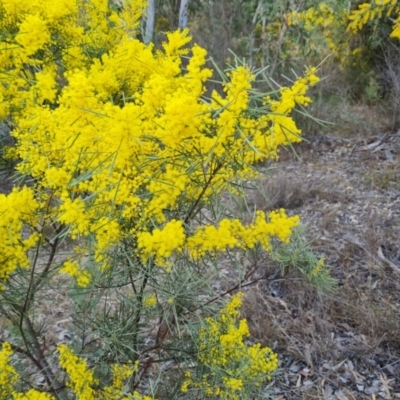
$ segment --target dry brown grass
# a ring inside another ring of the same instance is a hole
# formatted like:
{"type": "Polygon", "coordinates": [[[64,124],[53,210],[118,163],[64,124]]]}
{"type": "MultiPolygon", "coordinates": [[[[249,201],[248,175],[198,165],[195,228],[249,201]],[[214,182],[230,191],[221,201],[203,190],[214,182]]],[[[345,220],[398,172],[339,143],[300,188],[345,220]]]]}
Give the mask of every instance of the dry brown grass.
{"type": "Polygon", "coordinates": [[[348,387],[354,390],[355,379],[341,383],[341,376],[345,371],[342,367],[335,371],[324,371],[324,364],[333,368],[345,360],[350,360],[355,367],[355,372],[361,375],[379,370],[385,370],[386,353],[393,353],[393,359],[399,356],[400,339],[398,335],[400,324],[397,311],[389,301],[378,301],[372,291],[368,292],[359,289],[349,282],[345,282],[334,295],[322,294],[293,275],[275,281],[280,290],[271,290],[271,283],[260,285],[247,293],[242,311],[248,321],[255,340],[265,345],[272,345],[281,357],[282,375],[277,378],[277,385],[284,389],[283,380],[291,366],[298,363],[309,370],[309,385],[305,388],[303,384],[296,388],[295,379],[304,379],[296,373],[292,378],[289,392],[296,398],[321,398],[328,372],[332,388],[344,390],[348,387]]]}
{"type": "Polygon", "coordinates": [[[249,322],[254,340],[273,347],[281,357],[280,374],[276,379],[274,399],[347,399],[400,398],[400,276],[392,266],[400,266],[400,251],[398,246],[400,205],[398,198],[398,162],[384,163],[373,155],[351,153],[351,148],[364,138],[355,135],[350,141],[339,142],[333,150],[322,141],[318,145],[302,145],[299,152],[303,162],[288,154],[283,156],[282,169],[258,184],[258,190],[249,191],[249,210],[260,209],[267,211],[282,207],[292,214],[300,214],[308,227],[306,232],[316,252],[326,257],[333,276],[340,281],[335,293],[321,292],[308,284],[293,270],[283,276],[282,271],[275,266],[260,272],[267,275],[257,285],[247,290],[242,312],[249,322]],[[370,182],[364,178],[370,174],[382,178],[383,183],[370,182]],[[391,379],[387,395],[382,380],[391,379]]]}

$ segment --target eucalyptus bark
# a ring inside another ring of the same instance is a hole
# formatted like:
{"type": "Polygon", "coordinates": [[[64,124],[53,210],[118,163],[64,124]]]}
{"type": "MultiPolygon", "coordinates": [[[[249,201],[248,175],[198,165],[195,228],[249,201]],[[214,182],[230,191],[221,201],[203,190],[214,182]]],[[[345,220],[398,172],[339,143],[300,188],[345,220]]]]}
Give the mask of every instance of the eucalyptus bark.
{"type": "Polygon", "coordinates": [[[147,44],[151,42],[153,38],[155,23],[155,13],[156,11],[155,0],[148,0],[148,4],[146,13],[145,28],[144,37],[143,39],[145,44],[147,44]]]}
{"type": "Polygon", "coordinates": [[[188,11],[189,1],[191,0],[181,0],[179,14],[179,28],[182,29],[186,28],[188,23],[188,11]]]}

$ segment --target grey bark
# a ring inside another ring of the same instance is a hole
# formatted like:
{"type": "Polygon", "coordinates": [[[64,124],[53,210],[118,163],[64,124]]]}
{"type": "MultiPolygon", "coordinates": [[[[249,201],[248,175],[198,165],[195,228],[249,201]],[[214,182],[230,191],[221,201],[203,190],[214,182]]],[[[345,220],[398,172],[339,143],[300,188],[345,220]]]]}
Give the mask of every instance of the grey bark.
{"type": "Polygon", "coordinates": [[[151,42],[153,38],[155,23],[155,13],[156,11],[155,0],[148,0],[147,14],[146,16],[144,38],[144,43],[147,44],[151,42]]]}
{"type": "Polygon", "coordinates": [[[181,0],[179,14],[179,28],[182,29],[186,28],[186,27],[188,23],[188,11],[189,1],[191,0],[181,0]]]}

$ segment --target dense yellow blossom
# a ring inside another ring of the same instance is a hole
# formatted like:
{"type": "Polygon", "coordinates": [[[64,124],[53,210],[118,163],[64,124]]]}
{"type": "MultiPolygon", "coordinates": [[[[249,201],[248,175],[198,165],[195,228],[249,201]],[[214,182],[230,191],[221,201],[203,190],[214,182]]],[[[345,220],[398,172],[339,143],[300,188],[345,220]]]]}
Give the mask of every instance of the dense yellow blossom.
{"type": "MultiPolygon", "coordinates": [[[[299,218],[288,218],[282,210],[268,215],[258,212],[253,223],[245,226],[238,220],[223,219],[216,225],[210,224],[197,227],[190,220],[201,207],[224,190],[235,191],[233,183],[258,176],[249,164],[278,157],[280,146],[301,140],[301,132],[290,115],[296,105],[307,106],[311,101],[305,92],[319,80],[314,68],[309,69],[289,87],[282,87],[274,98],[264,99],[269,112],[257,117],[248,112],[254,75],[248,67],[242,66],[230,71],[220,93],[214,91],[209,102],[204,101],[205,84],[213,72],[205,66],[207,52],[196,45],[190,48],[188,30],[169,32],[161,50],[155,51],[152,44],[144,45],[135,36],[144,2],[140,0],[127,1],[122,10],[116,11],[104,0],[56,0],[51,5],[45,0],[16,2],[12,0],[0,0],[0,7],[5,17],[0,23],[5,35],[1,42],[0,66],[5,72],[0,81],[1,115],[11,117],[16,128],[11,132],[17,142],[13,155],[19,160],[17,171],[32,178],[35,186],[0,196],[0,232],[2,236],[0,280],[6,282],[18,267],[29,268],[27,251],[37,243],[39,235],[34,234],[22,236],[22,231],[33,232],[52,220],[72,239],[90,239],[93,260],[106,270],[114,261],[109,254],[125,240],[136,242],[135,255],[145,262],[151,259],[160,266],[171,270],[175,258],[185,253],[194,259],[235,248],[244,249],[259,245],[268,252],[272,237],[287,241],[299,218]],[[190,55],[187,66],[182,67],[182,55],[190,55]]],[[[76,257],[66,261],[59,269],[74,278],[81,288],[90,284],[92,277],[79,262],[88,247],[78,248],[76,257]]]]}
{"type": "Polygon", "coordinates": [[[96,397],[93,387],[97,382],[91,371],[87,369],[87,365],[86,361],[76,355],[65,345],[58,345],[59,357],[59,361],[62,368],[67,372],[69,379],[67,384],[74,392],[79,400],[94,400],[96,397]]]}
{"type": "Polygon", "coordinates": [[[145,258],[149,255],[154,255],[157,263],[162,265],[165,264],[165,260],[169,258],[174,251],[181,251],[185,240],[185,235],[182,221],[172,220],[166,224],[162,230],[158,229],[154,229],[152,233],[144,232],[138,234],[138,244],[139,248],[144,250],[145,258]]]}
{"type": "Polygon", "coordinates": [[[58,345],[59,354],[59,360],[60,364],[67,373],[69,380],[67,384],[73,391],[77,399],[82,400],[96,399],[109,400],[125,400],[132,399],[132,395],[134,400],[153,400],[153,398],[148,396],[142,395],[136,391],[129,395],[125,395],[124,386],[126,382],[138,369],[138,363],[123,365],[114,364],[111,368],[113,377],[111,385],[103,388],[105,389],[97,389],[93,388],[99,383],[94,377],[92,370],[88,369],[86,361],[76,355],[65,345],[58,345]]]}
{"type": "MultiPolygon", "coordinates": [[[[30,268],[29,250],[38,243],[56,249],[58,239],[73,239],[74,253],[51,267],[74,278],[78,286],[85,287],[112,268],[122,268],[118,256],[122,254],[134,264],[132,271],[154,264],[170,271],[181,256],[196,259],[234,248],[247,249],[258,246],[269,252],[274,237],[287,243],[299,217],[288,217],[282,209],[266,214],[258,210],[252,223],[245,225],[237,219],[224,219],[202,225],[197,217],[214,199],[225,191],[236,193],[235,184],[258,175],[251,163],[278,158],[280,146],[300,141],[301,132],[290,115],[296,105],[306,106],[311,102],[306,91],[318,81],[315,69],[309,69],[289,87],[282,87],[274,97],[265,98],[262,113],[251,111],[252,87],[255,77],[250,68],[243,65],[229,71],[220,91],[213,92],[209,101],[205,96],[207,81],[213,74],[206,66],[207,51],[196,45],[191,46],[187,29],[167,33],[165,41],[157,51],[152,44],[146,45],[136,38],[145,2],[141,0],[125,0],[122,7],[115,7],[108,0],[0,0],[0,70],[0,117],[11,124],[16,147],[7,153],[17,161],[16,172],[29,179],[30,188],[14,189],[9,195],[0,195],[0,280],[4,287],[18,268],[30,268]],[[83,260],[93,267],[93,276],[87,271],[83,260]]],[[[210,370],[210,375],[188,380],[185,386],[204,387],[206,394],[234,399],[247,385],[259,384],[276,368],[277,358],[271,349],[244,345],[250,331],[245,320],[239,320],[240,296],[234,296],[216,320],[209,317],[200,333],[200,352],[198,361],[210,370]],[[227,376],[214,386],[215,370],[225,371],[227,376]]],[[[124,390],[126,383],[137,371],[137,365],[114,366],[112,383],[105,387],[95,376],[95,369],[65,345],[59,345],[59,364],[66,373],[67,393],[81,400],[100,399],[151,399],[139,393],[127,394],[124,390]]],[[[48,395],[32,390],[22,394],[14,391],[14,370],[9,363],[12,352],[6,344],[0,354],[0,388],[18,399],[52,399],[48,395]]],[[[145,298],[147,291],[143,291],[143,305],[149,307],[156,305],[156,295],[145,298]]],[[[176,298],[172,292],[167,302],[173,308],[176,298]]]]}
{"type": "Polygon", "coordinates": [[[198,358],[201,363],[208,368],[209,372],[204,374],[198,379],[194,377],[192,373],[186,372],[186,378],[181,388],[182,392],[187,392],[190,387],[201,389],[206,393],[223,398],[237,399],[242,398],[241,393],[247,388],[260,385],[278,367],[278,360],[276,355],[269,347],[261,348],[260,343],[250,346],[245,344],[245,338],[250,336],[249,330],[246,320],[239,320],[243,294],[239,293],[231,299],[220,313],[218,318],[207,318],[205,327],[201,328],[199,337],[200,345],[198,358]]]}
{"type": "MultiPolygon", "coordinates": [[[[99,383],[94,377],[93,372],[88,368],[85,360],[77,356],[65,345],[58,345],[59,357],[59,362],[61,366],[66,372],[69,379],[67,386],[71,389],[77,400],[89,400],[93,399],[110,400],[125,400],[132,399],[139,400],[154,400],[152,397],[143,395],[136,391],[131,394],[125,396],[124,386],[126,382],[138,369],[138,363],[123,365],[115,364],[111,367],[113,379],[111,385],[98,390],[94,387],[99,383]]],[[[14,400],[55,400],[55,397],[35,389],[31,389],[24,393],[17,392],[14,386],[19,382],[20,376],[15,369],[10,363],[13,353],[11,346],[8,342],[4,342],[0,351],[0,395],[3,400],[11,395],[14,400]]]]}
{"type": "Polygon", "coordinates": [[[15,39],[17,43],[23,46],[24,50],[23,54],[26,56],[30,56],[36,52],[51,41],[51,37],[46,23],[41,16],[37,14],[31,15],[28,14],[24,20],[19,24],[19,32],[15,39]]]}
{"type": "Polygon", "coordinates": [[[25,187],[21,189],[14,188],[12,192],[8,195],[0,194],[0,288],[4,287],[1,283],[7,281],[9,277],[18,267],[25,268],[29,268],[30,264],[29,258],[27,252],[30,248],[34,247],[39,239],[39,234],[33,233],[28,237],[23,235],[24,224],[33,225],[37,223],[37,212],[39,208],[39,204],[34,197],[34,192],[30,189],[25,187]]]}
{"type": "Polygon", "coordinates": [[[186,236],[183,226],[182,221],[173,220],[167,223],[162,230],[158,229],[154,229],[152,233],[146,232],[138,233],[138,246],[143,252],[143,259],[146,260],[149,255],[153,255],[159,265],[169,267],[170,263],[166,260],[174,253],[180,253],[184,250],[187,250],[192,258],[196,259],[210,253],[223,252],[229,249],[238,248],[253,248],[258,242],[266,251],[270,250],[270,241],[272,237],[276,237],[285,243],[289,240],[292,229],[299,224],[299,216],[287,217],[283,209],[268,213],[268,221],[263,211],[257,211],[255,219],[252,224],[245,226],[238,220],[225,219],[220,222],[218,227],[211,225],[198,227],[192,236],[186,236]]]}
{"type": "Polygon", "coordinates": [[[400,40],[400,14],[395,21],[393,30],[391,34],[391,37],[396,38],[400,40]]]}
{"type": "Polygon", "coordinates": [[[399,21],[400,7],[397,0],[373,0],[359,4],[356,9],[350,10],[345,7],[341,6],[334,8],[330,5],[324,2],[319,3],[317,7],[311,7],[301,12],[291,12],[288,16],[288,21],[289,25],[302,25],[307,31],[314,31],[319,30],[324,38],[329,52],[335,56],[342,65],[347,65],[351,62],[354,62],[354,57],[362,50],[359,48],[352,48],[351,35],[363,29],[363,27],[371,21],[387,17],[392,18],[393,26],[391,37],[400,39],[400,25],[399,21]]]}
{"type": "MultiPolygon", "coordinates": [[[[58,108],[52,109],[42,106],[43,101],[54,99],[54,71],[50,66],[42,67],[32,88],[39,100],[17,116],[18,126],[13,133],[18,141],[17,152],[22,162],[17,166],[21,173],[29,173],[36,179],[39,185],[53,190],[53,196],[58,196],[61,202],[54,211],[58,214],[58,221],[69,226],[69,235],[74,238],[93,234],[96,240],[96,261],[104,260],[107,252],[128,234],[121,229],[127,218],[134,228],[129,234],[136,234],[143,259],[153,255],[157,263],[168,265],[167,259],[174,253],[182,251],[185,240],[184,226],[178,221],[166,221],[166,215],[181,203],[194,204],[201,195],[204,201],[226,189],[232,189],[228,181],[255,174],[249,168],[238,171],[233,165],[238,162],[252,163],[267,158],[277,158],[279,146],[300,140],[300,132],[290,115],[295,105],[306,105],[311,101],[306,95],[307,89],[318,81],[314,69],[307,70],[304,78],[299,78],[291,87],[280,89],[280,99],[265,99],[272,112],[257,119],[245,115],[253,76],[248,68],[240,67],[229,74],[230,79],[224,86],[226,97],[214,93],[212,103],[208,105],[199,100],[211,71],[203,67],[206,52],[195,45],[186,75],[180,72],[180,55],[189,51],[180,49],[188,40],[187,31],[167,35],[170,41],[164,45],[165,54],[152,52],[151,46],[146,46],[135,39],[125,37],[108,53],[103,55],[101,64],[95,59],[91,65],[64,72],[69,84],[61,88],[58,108]],[[153,218],[159,223],[167,222],[164,227],[152,229],[146,224],[153,218]],[[133,101],[124,100],[123,107],[113,103],[132,97],[133,101]],[[41,79],[47,76],[50,82],[44,84],[41,79]],[[116,96],[114,101],[110,101],[110,96],[116,96]]],[[[211,244],[204,243],[201,250],[195,233],[188,250],[200,254],[210,251],[227,249],[237,244],[254,246],[254,240],[234,239],[235,234],[211,244]]],[[[214,227],[210,226],[202,235],[211,237],[214,227]]],[[[227,222],[222,222],[219,229],[226,229],[227,222]]]]}
{"type": "Polygon", "coordinates": [[[100,399],[109,400],[124,400],[129,398],[127,397],[123,397],[122,394],[126,381],[131,377],[133,373],[137,371],[137,366],[127,365],[122,365],[114,364],[112,367],[112,373],[113,377],[112,384],[104,388],[103,392],[100,397],[100,399]]]}
{"type": "MultiPolygon", "coordinates": [[[[133,400],[154,400],[154,398],[149,396],[143,395],[136,391],[134,391],[133,396],[133,400]]],[[[131,395],[130,397],[123,398],[122,400],[127,400],[132,399],[131,395]]]]}
{"type": "Polygon", "coordinates": [[[85,270],[80,269],[79,264],[79,262],[74,260],[69,260],[65,262],[64,262],[62,267],[60,270],[61,273],[64,273],[76,279],[77,285],[80,287],[86,287],[90,284],[91,280],[91,276],[89,272],[85,270]]]}
{"type": "Polygon", "coordinates": [[[273,236],[277,237],[283,241],[288,241],[292,229],[299,224],[299,217],[287,217],[283,209],[278,211],[269,213],[269,221],[266,220],[265,214],[261,211],[257,211],[255,219],[253,223],[246,227],[237,219],[231,220],[225,219],[220,222],[218,228],[214,226],[207,226],[198,228],[194,234],[187,239],[186,247],[193,258],[197,258],[212,252],[220,252],[237,247],[238,248],[253,248],[258,242],[266,250],[270,250],[270,241],[273,236]]]}
{"type": "MultiPolygon", "coordinates": [[[[398,15],[400,12],[400,6],[397,0],[372,0],[368,3],[363,3],[359,5],[357,9],[354,10],[350,13],[349,18],[348,30],[356,32],[362,29],[368,22],[373,20],[382,18],[383,15],[388,17],[394,14],[398,15]]],[[[395,32],[397,26],[396,22],[391,36],[395,37],[397,36],[392,34],[395,32]]]]}
{"type": "Polygon", "coordinates": [[[14,393],[13,396],[13,400],[54,400],[56,399],[52,396],[48,394],[43,392],[39,392],[38,390],[32,389],[24,393],[14,393]]]}
{"type": "Polygon", "coordinates": [[[9,364],[11,357],[13,354],[10,344],[6,342],[4,342],[1,349],[0,354],[0,398],[7,398],[9,394],[13,391],[13,384],[18,381],[18,376],[14,367],[9,364]]]}
{"type": "MultiPolygon", "coordinates": [[[[31,14],[23,14],[8,3],[3,7],[22,23],[42,23],[44,35],[38,42],[22,44],[22,31],[9,38],[22,46],[2,62],[15,69],[14,78],[24,66],[16,62],[18,51],[34,66],[31,85],[18,79],[8,82],[3,97],[8,99],[17,125],[13,132],[17,142],[18,171],[33,176],[39,188],[52,191],[52,197],[58,199],[51,210],[57,221],[68,227],[68,235],[73,238],[92,236],[95,241],[95,260],[109,266],[107,253],[127,237],[135,237],[143,261],[152,256],[157,264],[170,268],[169,258],[184,251],[186,238],[190,236],[183,224],[168,217],[180,204],[195,205],[199,200],[206,201],[226,189],[233,190],[230,183],[256,174],[247,165],[264,159],[277,157],[279,146],[300,140],[300,131],[289,114],[296,105],[306,105],[311,101],[306,95],[307,88],[319,81],[311,68],[289,88],[282,88],[277,98],[266,101],[272,112],[257,118],[248,115],[249,93],[254,76],[247,67],[239,67],[228,74],[228,80],[223,87],[225,95],[213,93],[211,103],[205,103],[201,98],[205,91],[204,83],[213,73],[205,67],[206,52],[197,45],[191,49],[186,46],[190,39],[186,30],[169,33],[161,51],[154,52],[152,45],[145,45],[122,29],[110,31],[107,19],[100,21],[99,10],[107,8],[106,3],[73,1],[66,12],[57,13],[55,9],[44,11],[43,0],[28,9],[31,14]],[[58,70],[46,61],[52,50],[46,31],[58,33],[53,39],[70,45],[60,52],[65,60],[61,77],[57,79],[58,70]],[[79,10],[84,6],[93,16],[93,21],[81,21],[79,10]],[[98,57],[89,57],[89,35],[91,45],[102,49],[98,57]],[[181,56],[192,53],[186,69],[183,73],[181,56]],[[42,50],[40,58],[32,50],[42,50]],[[96,20],[96,33],[91,30],[96,20]]],[[[233,236],[212,246],[205,241],[200,250],[196,232],[187,251],[200,255],[210,251],[223,250],[233,246],[233,236]]],[[[88,277],[77,273],[77,267],[71,273],[82,286],[88,283],[88,277]]],[[[256,244],[252,235],[253,241],[235,238],[241,247],[256,244]]],[[[143,5],[141,1],[129,3],[132,10],[139,10],[143,5]]],[[[107,15],[114,21],[115,11],[108,10],[107,15]]],[[[211,235],[213,226],[206,231],[211,235]]],[[[226,229],[224,223],[218,229],[226,229]]]]}
{"type": "Polygon", "coordinates": [[[11,346],[8,342],[4,342],[0,351],[0,398],[5,399],[12,395],[13,400],[55,400],[55,398],[46,393],[40,392],[34,389],[29,390],[25,393],[20,393],[14,390],[14,386],[18,383],[20,379],[19,375],[15,369],[10,363],[13,352],[11,346]]]}
{"type": "Polygon", "coordinates": [[[10,363],[13,353],[10,343],[4,342],[0,351],[0,398],[4,399],[8,399],[11,394],[14,400],[55,400],[55,398],[46,393],[43,393],[33,389],[30,390],[25,393],[20,393],[15,390],[14,386],[18,383],[20,379],[19,375],[15,369],[10,363]]]}
{"type": "Polygon", "coordinates": [[[110,49],[128,35],[132,36],[136,34],[142,12],[145,5],[145,0],[127,0],[123,10],[119,13],[108,6],[108,2],[101,3],[97,0],[88,1],[84,0],[55,0],[50,2],[46,0],[25,1],[0,0],[0,10],[2,14],[0,25],[2,33],[0,63],[0,69],[7,68],[8,73],[1,76],[1,83],[0,98],[7,101],[7,108],[0,111],[0,116],[4,117],[9,111],[18,112],[22,110],[24,106],[31,105],[35,102],[34,91],[39,91],[39,101],[46,99],[53,103],[55,99],[55,90],[60,86],[60,81],[55,81],[51,69],[55,60],[53,52],[57,50],[66,66],[73,68],[80,68],[88,64],[94,53],[102,54],[105,50],[110,49]],[[27,77],[27,65],[31,66],[30,73],[27,77]],[[84,16],[90,14],[90,19],[84,16]]]}

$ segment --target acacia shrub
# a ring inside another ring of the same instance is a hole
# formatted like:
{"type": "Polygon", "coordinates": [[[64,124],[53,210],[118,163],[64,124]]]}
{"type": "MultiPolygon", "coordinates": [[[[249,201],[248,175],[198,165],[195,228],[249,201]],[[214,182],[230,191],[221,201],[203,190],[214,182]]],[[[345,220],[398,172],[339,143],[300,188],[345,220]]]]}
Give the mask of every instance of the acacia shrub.
{"type": "MultiPolygon", "coordinates": [[[[233,259],[250,254],[261,261],[277,242],[289,242],[293,228],[299,224],[298,216],[287,216],[283,209],[267,213],[257,210],[247,225],[225,211],[217,213],[215,205],[222,192],[239,194],[242,181],[259,177],[256,162],[278,159],[280,146],[301,141],[301,131],[290,115],[297,105],[307,106],[311,101],[306,90],[317,83],[316,68],[309,68],[289,86],[271,93],[258,93],[251,87],[258,73],[238,62],[223,75],[222,90],[205,99],[205,86],[213,71],[205,67],[207,52],[198,45],[189,46],[188,30],[169,32],[160,51],[136,38],[144,2],[133,0],[117,9],[104,0],[0,1],[1,118],[7,122],[16,143],[5,151],[7,157],[16,161],[17,181],[10,193],[0,195],[0,314],[11,334],[0,338],[0,394],[3,399],[91,399],[150,398],[138,392],[149,366],[170,360],[183,371],[178,388],[179,395],[192,391],[208,396],[239,398],[242,394],[249,397],[277,367],[277,358],[271,349],[246,345],[246,321],[238,321],[238,300],[229,301],[220,315],[212,306],[220,298],[239,289],[256,269],[242,266],[236,286],[224,294],[212,284],[218,272],[218,259],[222,254],[233,259]],[[55,291],[71,301],[71,318],[76,326],[72,343],[54,343],[46,323],[37,319],[36,310],[55,291]],[[216,365],[203,355],[207,348],[217,343],[221,357],[216,365]],[[243,376],[241,361],[246,360],[248,375],[243,376]]],[[[157,388],[147,389],[153,397],[157,388]]]]}

